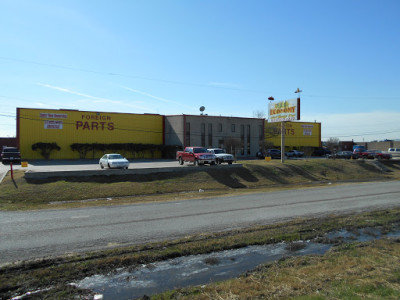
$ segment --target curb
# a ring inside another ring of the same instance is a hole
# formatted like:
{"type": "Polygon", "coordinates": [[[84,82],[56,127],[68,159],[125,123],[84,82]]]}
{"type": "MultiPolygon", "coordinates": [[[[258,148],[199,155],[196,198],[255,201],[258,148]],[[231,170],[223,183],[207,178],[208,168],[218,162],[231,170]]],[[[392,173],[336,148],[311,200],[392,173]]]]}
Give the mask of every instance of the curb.
{"type": "Polygon", "coordinates": [[[224,168],[222,169],[231,168],[241,168],[243,164],[234,164],[230,165],[224,165],[214,167],[210,166],[204,167],[203,166],[197,167],[177,167],[155,168],[129,169],[115,169],[93,170],[70,171],[34,172],[30,171],[26,171],[24,177],[27,179],[44,179],[60,177],[80,177],[103,176],[128,175],[137,174],[137,175],[144,174],[160,173],[179,172],[196,172],[224,168]]]}
{"type": "Polygon", "coordinates": [[[0,173],[0,184],[1,184],[3,180],[8,173],[10,171],[6,170],[5,172],[0,173]]]}

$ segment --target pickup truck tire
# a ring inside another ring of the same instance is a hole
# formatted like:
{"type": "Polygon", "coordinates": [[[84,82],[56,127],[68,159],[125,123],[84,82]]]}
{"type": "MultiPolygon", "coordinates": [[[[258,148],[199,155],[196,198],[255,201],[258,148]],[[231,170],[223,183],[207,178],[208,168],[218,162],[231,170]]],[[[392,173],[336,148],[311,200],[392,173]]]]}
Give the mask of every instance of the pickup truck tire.
{"type": "Polygon", "coordinates": [[[179,165],[183,165],[184,163],[184,162],[182,158],[183,157],[179,157],[179,165]]]}
{"type": "Polygon", "coordinates": [[[232,163],[232,161],[230,161],[227,163],[231,165],[232,163]]]}
{"type": "Polygon", "coordinates": [[[211,165],[215,165],[217,163],[215,162],[211,162],[211,165]]]}

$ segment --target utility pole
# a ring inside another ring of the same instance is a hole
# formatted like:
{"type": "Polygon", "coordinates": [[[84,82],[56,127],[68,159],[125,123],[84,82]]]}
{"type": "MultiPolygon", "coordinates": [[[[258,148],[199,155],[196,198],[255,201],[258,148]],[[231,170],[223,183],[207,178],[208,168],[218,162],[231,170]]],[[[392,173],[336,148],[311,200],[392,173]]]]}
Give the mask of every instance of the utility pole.
{"type": "Polygon", "coordinates": [[[283,120],[281,123],[281,163],[284,163],[285,159],[285,123],[283,120]]]}

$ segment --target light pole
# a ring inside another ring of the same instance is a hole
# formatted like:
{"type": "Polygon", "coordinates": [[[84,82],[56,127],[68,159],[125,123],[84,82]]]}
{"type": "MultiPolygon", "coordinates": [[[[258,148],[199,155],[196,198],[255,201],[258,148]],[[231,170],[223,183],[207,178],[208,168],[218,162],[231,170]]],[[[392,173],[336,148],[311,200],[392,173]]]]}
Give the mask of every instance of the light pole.
{"type": "MultiPolygon", "coordinates": [[[[285,126],[284,121],[281,121],[281,162],[284,163],[285,157],[285,147],[284,143],[285,131],[285,126]]],[[[275,100],[274,99],[274,96],[273,98],[272,96],[267,99],[271,101],[275,100]]]]}
{"type": "Polygon", "coordinates": [[[298,93],[298,99],[300,99],[300,93],[303,91],[298,88],[297,89],[294,93],[298,93]]]}

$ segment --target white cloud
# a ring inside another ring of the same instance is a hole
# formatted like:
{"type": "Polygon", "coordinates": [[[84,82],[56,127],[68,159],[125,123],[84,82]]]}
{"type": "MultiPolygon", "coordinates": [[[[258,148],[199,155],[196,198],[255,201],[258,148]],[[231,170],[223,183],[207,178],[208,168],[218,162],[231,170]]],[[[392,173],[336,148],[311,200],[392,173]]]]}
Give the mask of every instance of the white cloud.
{"type": "Polygon", "coordinates": [[[0,128],[0,137],[15,137],[16,135],[16,128],[15,123],[16,123],[15,119],[5,120],[6,119],[1,119],[0,128]]]}
{"type": "Polygon", "coordinates": [[[119,86],[122,88],[138,94],[142,95],[158,100],[162,102],[169,103],[179,104],[180,103],[170,100],[160,97],[156,96],[146,92],[141,91],[124,86],[119,86]]]}
{"type": "Polygon", "coordinates": [[[92,102],[97,103],[116,103],[116,104],[120,103],[120,101],[112,100],[89,95],[74,91],[64,88],[50,85],[48,84],[38,83],[38,85],[48,88],[75,95],[84,97],[90,99],[95,100],[92,102]]]}

